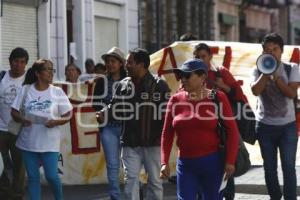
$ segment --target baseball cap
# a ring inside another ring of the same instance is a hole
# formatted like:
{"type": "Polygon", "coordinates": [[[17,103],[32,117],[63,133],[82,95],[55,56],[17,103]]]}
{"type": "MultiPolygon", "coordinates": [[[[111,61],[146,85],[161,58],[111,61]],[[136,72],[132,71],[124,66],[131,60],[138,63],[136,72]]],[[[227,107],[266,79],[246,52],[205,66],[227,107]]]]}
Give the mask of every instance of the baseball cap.
{"type": "Polygon", "coordinates": [[[184,62],[179,68],[173,69],[173,72],[176,73],[190,73],[195,71],[202,70],[207,74],[208,68],[208,67],[204,62],[203,60],[197,58],[193,58],[184,62]]]}

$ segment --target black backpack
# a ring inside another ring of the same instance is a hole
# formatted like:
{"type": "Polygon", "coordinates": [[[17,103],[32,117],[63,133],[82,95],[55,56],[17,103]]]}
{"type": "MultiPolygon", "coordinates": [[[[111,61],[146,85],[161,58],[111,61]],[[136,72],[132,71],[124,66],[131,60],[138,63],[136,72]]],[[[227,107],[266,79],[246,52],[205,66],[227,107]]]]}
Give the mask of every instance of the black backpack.
{"type": "MultiPolygon", "coordinates": [[[[236,119],[236,121],[238,126],[239,132],[244,142],[246,142],[249,144],[254,145],[257,139],[255,131],[255,115],[250,106],[247,102],[239,101],[234,101],[230,99],[229,98],[231,105],[232,110],[235,116],[235,113],[236,115],[238,109],[242,109],[242,112],[240,112],[245,114],[241,115],[240,116],[240,117],[236,119]]],[[[218,78],[222,78],[220,71],[217,69],[218,70],[214,72],[216,77],[218,78]]]]}
{"type": "MultiPolygon", "coordinates": [[[[300,103],[298,103],[299,99],[298,101],[298,94],[297,94],[293,101],[294,101],[295,114],[298,114],[296,113],[300,112],[300,103]]],[[[284,69],[287,75],[288,79],[290,78],[291,71],[291,67],[292,68],[290,64],[288,64],[284,63],[284,69]]]]}
{"type": "Polygon", "coordinates": [[[1,82],[6,73],[7,72],[3,70],[3,71],[0,72],[0,82],[1,82]]]}

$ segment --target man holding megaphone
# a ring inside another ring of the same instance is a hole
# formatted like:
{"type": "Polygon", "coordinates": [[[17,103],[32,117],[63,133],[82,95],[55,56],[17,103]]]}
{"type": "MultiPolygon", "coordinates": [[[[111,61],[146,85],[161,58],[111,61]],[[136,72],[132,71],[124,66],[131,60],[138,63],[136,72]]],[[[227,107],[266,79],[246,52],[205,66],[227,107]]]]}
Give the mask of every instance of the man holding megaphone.
{"type": "Polygon", "coordinates": [[[261,150],[262,157],[264,162],[265,178],[268,192],[272,200],[281,200],[282,194],[278,180],[277,167],[277,152],[279,148],[284,182],[284,189],[283,191],[284,199],[293,200],[297,199],[296,190],[297,185],[296,180],[296,171],[295,166],[297,146],[298,139],[294,105],[293,100],[297,95],[297,90],[300,80],[300,76],[298,66],[292,63],[288,64],[282,62],[281,57],[283,52],[284,44],[282,37],[275,33],[270,33],[265,36],[262,41],[263,52],[263,56],[260,56],[257,62],[257,69],[253,70],[251,88],[253,94],[258,97],[256,115],[256,129],[257,137],[261,150]]]}

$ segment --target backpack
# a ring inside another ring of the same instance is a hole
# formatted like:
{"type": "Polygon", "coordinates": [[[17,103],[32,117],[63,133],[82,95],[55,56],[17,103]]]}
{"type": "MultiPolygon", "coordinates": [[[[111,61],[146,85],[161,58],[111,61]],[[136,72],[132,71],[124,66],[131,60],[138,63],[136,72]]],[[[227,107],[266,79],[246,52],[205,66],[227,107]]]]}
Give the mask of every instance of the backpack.
{"type": "MultiPolygon", "coordinates": [[[[235,116],[239,109],[242,109],[241,113],[245,113],[236,118],[236,120],[241,138],[242,136],[243,141],[249,144],[254,145],[257,139],[255,129],[255,115],[252,109],[248,103],[247,101],[230,101],[232,110],[235,116]]],[[[215,73],[216,78],[222,78],[222,77],[220,72],[218,68],[214,73],[215,73]]]]}
{"type": "MultiPolygon", "coordinates": [[[[300,113],[300,103],[298,99],[298,93],[295,98],[293,99],[294,105],[295,113],[296,115],[299,111],[300,113]]],[[[289,64],[284,63],[284,68],[287,75],[288,79],[290,78],[291,70],[291,65],[289,64]]]]}

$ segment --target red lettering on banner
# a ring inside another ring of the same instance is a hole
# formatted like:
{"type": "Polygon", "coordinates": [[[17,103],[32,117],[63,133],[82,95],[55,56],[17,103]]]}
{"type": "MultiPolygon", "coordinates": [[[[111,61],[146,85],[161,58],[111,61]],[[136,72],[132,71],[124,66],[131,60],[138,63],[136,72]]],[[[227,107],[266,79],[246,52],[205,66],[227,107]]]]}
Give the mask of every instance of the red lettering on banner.
{"type": "MultiPolygon", "coordinates": [[[[177,68],[177,66],[175,58],[173,51],[171,47],[167,47],[163,49],[163,54],[160,65],[157,72],[158,74],[158,76],[160,76],[164,74],[172,73],[172,69],[166,70],[164,70],[164,69],[166,62],[167,56],[169,55],[171,63],[173,69],[176,68],[177,68]]],[[[230,68],[231,63],[232,59],[232,50],[230,46],[225,46],[225,54],[223,60],[223,66],[229,70],[230,68]]],[[[211,46],[210,49],[212,54],[218,54],[219,52],[219,47],[215,46],[211,46]]]]}
{"type": "Polygon", "coordinates": [[[223,66],[229,70],[230,68],[232,57],[232,51],[230,46],[226,46],[225,49],[225,54],[223,60],[223,66]]]}
{"type": "Polygon", "coordinates": [[[211,55],[212,54],[218,54],[219,52],[219,47],[215,46],[210,46],[211,55]]]}
{"type": "MultiPolygon", "coordinates": [[[[93,88],[93,83],[86,83],[88,87],[87,98],[85,101],[80,101],[72,99],[69,99],[71,103],[73,106],[73,113],[72,117],[70,121],[71,137],[72,153],[75,154],[86,154],[98,152],[100,151],[100,139],[98,129],[96,130],[98,131],[84,132],[83,136],[84,135],[95,135],[96,139],[94,147],[83,148],[79,147],[80,136],[79,135],[77,127],[78,125],[76,117],[76,113],[78,112],[83,113],[91,113],[95,112],[95,111],[92,106],[80,106],[80,104],[84,103],[84,104],[93,102],[92,101],[93,92],[94,86],[93,88]],[[80,109],[77,108],[80,107],[80,109]]],[[[67,84],[63,84],[62,87],[63,91],[67,94],[68,94],[67,84]]]]}
{"type": "MultiPolygon", "coordinates": [[[[223,60],[223,66],[229,70],[230,68],[232,57],[232,50],[230,46],[225,46],[225,54],[223,60]]],[[[211,54],[218,54],[219,52],[219,47],[213,46],[210,47],[211,54]]]]}
{"type": "Polygon", "coordinates": [[[299,64],[300,60],[300,55],[299,48],[294,48],[293,51],[292,56],[291,54],[290,62],[293,62],[299,64]]]}
{"type": "Polygon", "coordinates": [[[163,74],[165,74],[172,73],[172,69],[170,70],[164,70],[164,68],[166,61],[167,55],[169,55],[172,66],[173,69],[177,68],[177,66],[173,51],[171,47],[167,47],[163,49],[163,56],[159,67],[157,72],[159,77],[160,76],[163,74]]]}

